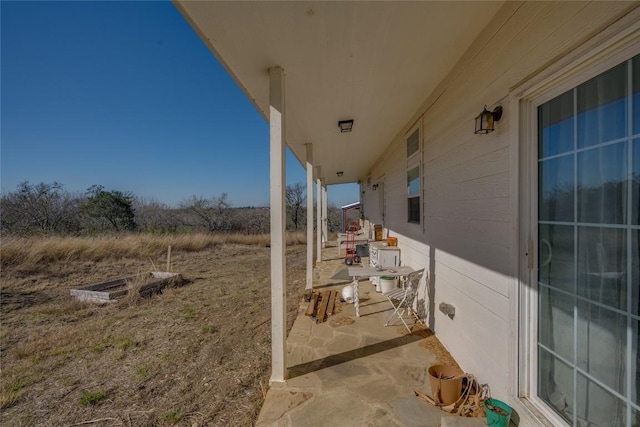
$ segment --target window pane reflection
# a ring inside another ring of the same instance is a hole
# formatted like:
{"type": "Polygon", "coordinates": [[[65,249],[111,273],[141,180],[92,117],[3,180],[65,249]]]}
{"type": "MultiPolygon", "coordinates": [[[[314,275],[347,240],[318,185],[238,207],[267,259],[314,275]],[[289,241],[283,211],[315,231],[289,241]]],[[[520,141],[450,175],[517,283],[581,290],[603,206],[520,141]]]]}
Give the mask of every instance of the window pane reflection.
{"type": "Polygon", "coordinates": [[[542,161],[539,165],[539,220],[550,221],[574,221],[574,156],[564,156],[558,158],[542,161]]]}
{"type": "Polygon", "coordinates": [[[574,390],[573,389],[573,369],[539,346],[538,355],[539,359],[538,376],[538,392],[540,397],[547,402],[552,409],[553,409],[569,423],[571,423],[571,415],[573,411],[574,390]]]}
{"type": "Polygon", "coordinates": [[[631,345],[632,361],[629,378],[631,378],[632,384],[632,399],[636,404],[640,405],[640,357],[638,343],[640,341],[639,332],[640,334],[639,322],[635,320],[631,320],[631,345]]]}
{"type": "Polygon", "coordinates": [[[578,425],[607,426],[617,427],[626,425],[626,404],[609,392],[583,375],[578,374],[577,381],[577,389],[581,391],[578,395],[577,409],[578,425]]]}
{"type": "Polygon", "coordinates": [[[623,63],[616,67],[585,83],[577,88],[577,110],[578,147],[582,148],[620,138],[626,135],[627,125],[627,64],[623,63]]]}
{"type": "Polygon", "coordinates": [[[407,173],[408,195],[419,195],[420,186],[419,171],[419,166],[414,168],[410,169],[407,173]]]}
{"type": "Polygon", "coordinates": [[[541,141],[539,145],[539,158],[560,154],[574,149],[574,114],[573,89],[544,104],[538,108],[539,120],[539,133],[541,141]]]}
{"type": "Polygon", "coordinates": [[[631,283],[632,291],[631,312],[636,315],[640,315],[640,231],[634,229],[631,233],[631,249],[630,247],[631,255],[631,283]]]}
{"type": "Polygon", "coordinates": [[[633,114],[633,130],[634,134],[640,133],[640,56],[636,56],[632,61],[632,71],[633,69],[632,78],[632,82],[633,92],[632,96],[633,114]]]}
{"type": "Polygon", "coordinates": [[[626,230],[622,229],[591,227],[578,227],[578,295],[597,302],[621,309],[626,311],[626,282],[627,278],[626,269],[627,262],[626,253],[626,230]]]}
{"type": "Polygon", "coordinates": [[[559,355],[569,360],[574,360],[573,335],[574,337],[573,319],[574,315],[573,308],[575,304],[575,298],[560,292],[540,286],[539,337],[539,342],[552,350],[559,355]]]}
{"type": "Polygon", "coordinates": [[[577,366],[611,388],[622,394],[626,392],[626,381],[624,375],[619,375],[626,370],[626,337],[627,317],[605,308],[580,300],[578,304],[577,341],[578,348],[577,355],[577,366]]]}
{"type": "Polygon", "coordinates": [[[539,225],[539,281],[549,286],[564,290],[571,293],[575,293],[575,279],[574,268],[575,264],[574,247],[574,226],[552,225],[539,225]]]}
{"type": "Polygon", "coordinates": [[[633,167],[631,183],[632,211],[631,223],[635,225],[640,225],[640,139],[636,139],[633,144],[633,167]]]}
{"type": "Polygon", "coordinates": [[[623,142],[599,148],[593,149],[578,153],[578,221],[582,222],[595,223],[624,224],[626,218],[627,196],[627,144],[623,142]]]}

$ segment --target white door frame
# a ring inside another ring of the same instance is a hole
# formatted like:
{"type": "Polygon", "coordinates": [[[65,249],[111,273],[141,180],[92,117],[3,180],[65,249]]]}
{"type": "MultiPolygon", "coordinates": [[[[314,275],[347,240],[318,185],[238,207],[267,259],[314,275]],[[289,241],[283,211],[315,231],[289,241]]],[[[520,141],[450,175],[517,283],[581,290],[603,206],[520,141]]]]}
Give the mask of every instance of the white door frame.
{"type": "Polygon", "coordinates": [[[510,366],[517,372],[512,381],[512,395],[517,395],[519,399],[510,402],[519,414],[522,421],[529,420],[537,424],[567,425],[565,421],[537,397],[537,256],[537,214],[538,208],[537,151],[538,147],[537,132],[537,107],[542,104],[640,53],[640,23],[637,18],[640,14],[637,10],[627,17],[627,21],[607,30],[534,78],[511,90],[509,100],[516,119],[513,127],[511,164],[519,181],[512,191],[514,212],[518,212],[513,239],[514,246],[519,248],[518,255],[514,261],[514,271],[518,271],[518,278],[514,284],[515,294],[512,300],[512,336],[515,341],[511,347],[510,366]]]}

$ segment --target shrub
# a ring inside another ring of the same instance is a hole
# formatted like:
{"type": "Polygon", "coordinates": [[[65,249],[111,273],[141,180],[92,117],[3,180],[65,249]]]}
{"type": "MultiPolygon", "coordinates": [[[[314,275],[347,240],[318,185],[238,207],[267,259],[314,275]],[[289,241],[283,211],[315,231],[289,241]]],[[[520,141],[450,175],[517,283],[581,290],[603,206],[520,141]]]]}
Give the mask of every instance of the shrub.
{"type": "Polygon", "coordinates": [[[179,410],[172,410],[165,413],[165,420],[170,423],[174,424],[179,422],[180,421],[184,418],[184,414],[183,411],[179,410]]]}
{"type": "Polygon", "coordinates": [[[24,388],[25,382],[21,379],[17,379],[12,382],[6,385],[1,389],[0,394],[0,409],[8,408],[15,403],[18,399],[24,392],[24,388]]]}
{"type": "Polygon", "coordinates": [[[106,393],[103,391],[90,392],[84,391],[83,394],[80,399],[80,403],[83,407],[84,406],[94,405],[106,396],[106,393]]]}

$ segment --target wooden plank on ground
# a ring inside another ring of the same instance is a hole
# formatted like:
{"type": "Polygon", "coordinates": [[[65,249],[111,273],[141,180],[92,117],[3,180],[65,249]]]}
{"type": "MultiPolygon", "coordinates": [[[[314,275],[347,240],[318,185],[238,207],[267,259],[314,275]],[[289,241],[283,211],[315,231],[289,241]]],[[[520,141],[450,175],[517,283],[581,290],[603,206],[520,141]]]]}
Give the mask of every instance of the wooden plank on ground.
{"type": "Polygon", "coordinates": [[[322,299],[319,305],[317,318],[316,319],[317,323],[321,323],[324,322],[326,314],[327,307],[329,302],[330,291],[325,291],[323,292],[322,293],[322,299]]]}
{"type": "Polygon", "coordinates": [[[331,293],[327,310],[327,314],[330,315],[332,315],[334,311],[336,298],[337,298],[337,291],[330,291],[331,293]]]}
{"type": "Polygon", "coordinates": [[[304,293],[304,301],[308,301],[307,302],[311,300],[311,295],[312,297],[313,291],[310,289],[306,289],[304,293]]]}
{"type": "Polygon", "coordinates": [[[70,290],[70,295],[81,301],[108,302],[124,296],[128,293],[130,289],[137,289],[141,295],[146,297],[159,292],[165,287],[171,284],[180,284],[182,281],[182,277],[179,273],[157,272],[149,272],[148,274],[137,276],[129,276],[104,282],[98,283],[81,288],[70,290]],[[132,286],[142,281],[145,282],[139,286],[132,286]]]}
{"type": "Polygon", "coordinates": [[[308,306],[306,312],[305,310],[305,315],[307,316],[311,316],[315,313],[316,309],[316,305],[318,298],[318,294],[314,292],[311,296],[311,299],[308,306]]]}

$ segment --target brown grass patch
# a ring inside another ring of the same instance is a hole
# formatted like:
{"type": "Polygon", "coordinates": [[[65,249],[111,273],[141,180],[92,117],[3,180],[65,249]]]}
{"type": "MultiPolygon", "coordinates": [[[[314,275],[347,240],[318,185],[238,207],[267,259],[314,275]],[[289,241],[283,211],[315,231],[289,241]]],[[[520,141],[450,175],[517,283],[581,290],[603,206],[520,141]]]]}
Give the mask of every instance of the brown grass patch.
{"type": "MultiPolygon", "coordinates": [[[[2,309],[0,313],[0,384],[0,424],[10,426],[33,425],[68,425],[96,419],[109,419],[112,424],[148,426],[191,425],[247,426],[254,423],[263,400],[270,369],[270,304],[269,249],[261,244],[247,245],[216,240],[215,236],[141,236],[138,242],[133,237],[89,239],[69,238],[33,239],[11,239],[2,242],[2,309]],[[163,268],[168,244],[172,246],[173,270],[180,273],[189,282],[186,286],[166,288],[162,294],[142,299],[134,292],[116,303],[100,305],[75,301],[68,295],[71,288],[149,271],[152,263],[163,268]]],[[[304,286],[305,246],[294,246],[287,249],[287,284],[290,327],[295,317],[304,286]]]]}
{"type": "MultiPolygon", "coordinates": [[[[69,236],[53,236],[40,238],[20,237],[3,237],[0,247],[0,261],[3,268],[19,269],[31,273],[37,272],[43,264],[57,263],[62,264],[79,261],[97,262],[107,260],[155,258],[165,256],[170,245],[173,251],[190,252],[197,252],[214,249],[226,244],[234,244],[264,247],[270,247],[270,235],[222,234],[192,234],[170,235],[123,234],[115,236],[75,237],[69,236]]],[[[287,245],[306,244],[306,234],[301,232],[287,233],[287,245]]]]}

